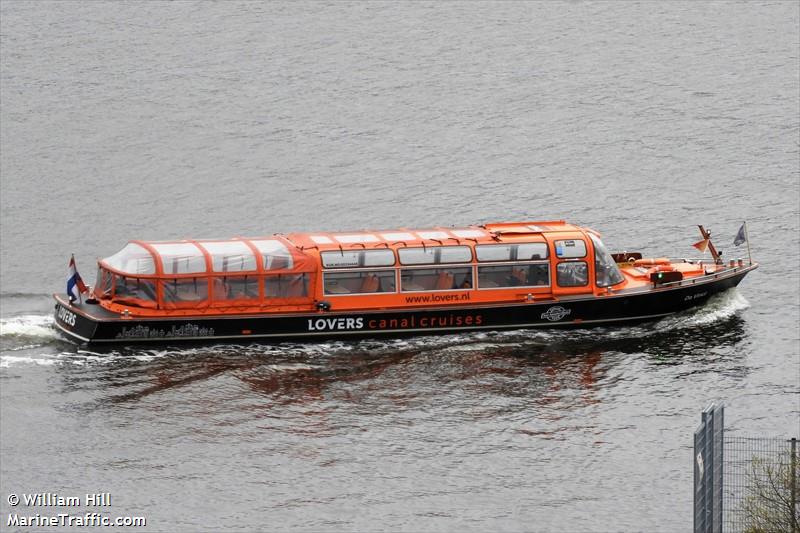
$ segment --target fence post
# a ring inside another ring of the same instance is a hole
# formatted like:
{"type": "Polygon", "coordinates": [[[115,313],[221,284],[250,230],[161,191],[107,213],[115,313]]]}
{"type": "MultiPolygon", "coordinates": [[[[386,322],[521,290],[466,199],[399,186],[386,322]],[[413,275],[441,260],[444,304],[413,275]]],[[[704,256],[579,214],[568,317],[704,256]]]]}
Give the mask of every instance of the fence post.
{"type": "Polygon", "coordinates": [[[701,414],[701,424],[695,432],[694,447],[695,460],[694,477],[694,533],[722,533],[723,525],[723,478],[724,436],[724,404],[711,403],[701,414]]]}
{"type": "Polygon", "coordinates": [[[715,444],[718,448],[718,459],[717,463],[718,475],[718,485],[716,493],[717,499],[717,532],[722,533],[723,529],[723,515],[724,511],[723,507],[724,491],[724,404],[721,403],[718,408],[718,428],[719,434],[715,438],[715,444]]]}
{"type": "MultiPolygon", "coordinates": [[[[704,493],[704,464],[702,446],[704,434],[703,426],[701,422],[701,426],[694,432],[694,482],[693,486],[694,490],[694,500],[693,513],[694,517],[693,524],[693,533],[704,533],[705,529],[704,525],[705,521],[703,517],[704,509],[702,497],[704,493]]],[[[705,414],[701,414],[702,420],[705,420],[705,414]]]]}
{"type": "Polygon", "coordinates": [[[723,497],[723,461],[724,403],[715,404],[710,409],[710,418],[708,455],[710,459],[708,496],[710,501],[708,506],[710,514],[709,527],[709,533],[722,533],[723,517],[722,501],[723,497]]]}
{"type": "Polygon", "coordinates": [[[798,523],[797,494],[797,481],[796,477],[797,469],[797,439],[792,437],[791,442],[790,480],[791,504],[791,509],[792,533],[800,533],[800,527],[798,523]]]}
{"type": "Polygon", "coordinates": [[[712,405],[709,409],[708,425],[706,429],[707,433],[706,444],[706,459],[708,466],[708,474],[706,479],[707,485],[707,515],[708,519],[707,526],[708,533],[715,533],[715,521],[716,515],[714,511],[715,481],[715,474],[714,476],[715,467],[714,446],[716,405],[712,405]]]}

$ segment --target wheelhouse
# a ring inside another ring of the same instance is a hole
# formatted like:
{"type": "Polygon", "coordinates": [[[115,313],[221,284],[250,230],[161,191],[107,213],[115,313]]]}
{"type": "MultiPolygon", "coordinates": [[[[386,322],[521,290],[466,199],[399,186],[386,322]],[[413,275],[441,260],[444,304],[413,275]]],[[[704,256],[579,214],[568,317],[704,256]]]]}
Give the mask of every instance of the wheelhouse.
{"type": "Polygon", "coordinates": [[[101,305],[115,312],[143,315],[220,314],[308,311],[322,303],[330,309],[380,309],[536,300],[584,294],[602,294],[624,287],[628,282],[595,231],[558,221],[486,224],[481,226],[345,233],[300,233],[267,237],[163,242],[132,241],[117,253],[100,261],[94,295],[101,305]]]}

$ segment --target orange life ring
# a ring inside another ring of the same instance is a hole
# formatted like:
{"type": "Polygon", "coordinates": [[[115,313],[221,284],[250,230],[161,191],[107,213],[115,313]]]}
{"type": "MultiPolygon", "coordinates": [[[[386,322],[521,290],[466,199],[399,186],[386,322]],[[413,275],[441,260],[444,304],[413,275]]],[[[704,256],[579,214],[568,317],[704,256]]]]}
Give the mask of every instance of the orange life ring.
{"type": "Polygon", "coordinates": [[[676,268],[669,265],[660,265],[649,268],[647,271],[646,274],[648,277],[650,274],[664,272],[673,272],[677,270],[676,268]]]}
{"type": "Polygon", "coordinates": [[[646,266],[667,265],[671,264],[668,258],[663,257],[661,258],[646,258],[638,259],[634,261],[634,266],[646,266]]]}

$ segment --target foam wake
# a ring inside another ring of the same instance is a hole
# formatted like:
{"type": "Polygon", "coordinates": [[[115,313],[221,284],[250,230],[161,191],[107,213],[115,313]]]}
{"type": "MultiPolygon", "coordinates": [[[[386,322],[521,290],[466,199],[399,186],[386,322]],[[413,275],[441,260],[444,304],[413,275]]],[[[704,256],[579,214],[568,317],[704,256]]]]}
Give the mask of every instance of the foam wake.
{"type": "Polygon", "coordinates": [[[58,334],[54,326],[54,321],[52,315],[22,315],[18,316],[0,319],[0,337],[4,338],[11,337],[49,340],[58,338],[58,334]]]}
{"type": "Polygon", "coordinates": [[[710,325],[730,318],[750,307],[749,301],[735,288],[713,296],[702,306],[662,319],[659,323],[663,328],[674,329],[688,327],[710,325]]]}

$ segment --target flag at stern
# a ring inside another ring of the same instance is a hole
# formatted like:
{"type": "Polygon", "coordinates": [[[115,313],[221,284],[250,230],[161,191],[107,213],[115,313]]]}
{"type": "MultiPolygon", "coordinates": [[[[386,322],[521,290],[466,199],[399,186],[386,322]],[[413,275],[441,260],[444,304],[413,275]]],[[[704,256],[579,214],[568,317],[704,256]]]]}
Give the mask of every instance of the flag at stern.
{"type": "Polygon", "coordinates": [[[88,288],[83,281],[78,272],[75,264],[74,255],[72,255],[69,264],[69,268],[67,280],[67,292],[70,302],[74,302],[76,300],[80,300],[80,294],[88,292],[88,288]]]}

